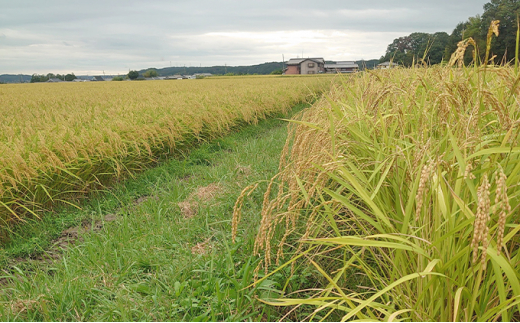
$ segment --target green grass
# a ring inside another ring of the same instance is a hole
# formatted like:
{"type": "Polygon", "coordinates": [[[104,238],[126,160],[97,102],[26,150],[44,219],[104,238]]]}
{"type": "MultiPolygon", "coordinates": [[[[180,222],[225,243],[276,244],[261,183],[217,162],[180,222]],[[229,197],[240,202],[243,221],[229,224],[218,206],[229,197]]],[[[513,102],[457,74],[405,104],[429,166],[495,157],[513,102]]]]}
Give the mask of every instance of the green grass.
{"type": "Polygon", "coordinates": [[[245,288],[253,282],[253,272],[259,261],[252,253],[254,237],[259,222],[263,196],[260,189],[252,194],[245,209],[237,243],[231,244],[231,219],[234,204],[243,187],[258,180],[264,190],[270,178],[277,172],[280,152],[284,144],[287,133],[284,122],[276,119],[260,121],[259,126],[248,126],[240,132],[201,146],[184,159],[165,161],[158,167],[146,171],[106,192],[102,192],[81,203],[81,210],[66,207],[54,214],[47,214],[42,221],[31,221],[14,229],[10,235],[10,241],[0,252],[0,264],[4,271],[0,296],[0,320],[5,321],[93,321],[121,320],[128,321],[171,321],[276,320],[281,314],[255,299],[277,296],[277,290],[281,288],[276,279],[266,280],[255,288],[245,288]],[[57,248],[53,244],[66,228],[82,225],[99,230],[87,230],[79,233],[80,239],[63,250],[56,262],[32,260],[57,248]],[[219,193],[215,198],[199,203],[197,215],[191,218],[183,217],[178,203],[187,200],[198,188],[217,183],[219,193]],[[191,249],[202,243],[206,253],[200,254],[191,249]],[[108,213],[116,220],[101,224],[108,213]]]}

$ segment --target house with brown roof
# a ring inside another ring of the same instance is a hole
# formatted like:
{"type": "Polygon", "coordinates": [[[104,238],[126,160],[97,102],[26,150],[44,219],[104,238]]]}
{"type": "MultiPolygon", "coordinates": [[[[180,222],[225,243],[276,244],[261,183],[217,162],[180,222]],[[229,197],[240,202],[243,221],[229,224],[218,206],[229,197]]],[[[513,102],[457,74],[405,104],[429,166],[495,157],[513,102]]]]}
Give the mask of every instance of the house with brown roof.
{"type": "Polygon", "coordinates": [[[287,67],[284,71],[284,74],[288,75],[295,74],[316,74],[325,72],[325,60],[322,58],[291,58],[287,63],[287,67]]]}

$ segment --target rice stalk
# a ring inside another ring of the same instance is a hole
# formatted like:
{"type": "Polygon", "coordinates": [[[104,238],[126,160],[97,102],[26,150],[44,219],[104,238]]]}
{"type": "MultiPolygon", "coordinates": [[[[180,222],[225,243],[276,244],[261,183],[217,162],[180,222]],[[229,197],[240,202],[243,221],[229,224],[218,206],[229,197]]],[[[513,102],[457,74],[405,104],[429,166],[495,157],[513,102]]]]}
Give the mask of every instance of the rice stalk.
{"type": "MultiPolygon", "coordinates": [[[[516,75],[511,67],[490,68],[484,83],[485,68],[457,68],[435,66],[423,69],[396,69],[389,71],[378,71],[346,77],[320,100],[293,122],[277,178],[278,184],[270,186],[271,192],[265,195],[263,219],[259,226],[257,252],[263,257],[264,270],[277,272],[275,261],[290,263],[298,268],[309,266],[320,272],[314,279],[319,288],[300,291],[282,299],[267,301],[278,306],[316,305],[310,318],[377,320],[445,321],[520,320],[516,295],[520,292],[519,273],[520,264],[518,215],[514,212],[519,206],[520,156],[518,122],[520,115],[516,75]],[[335,293],[333,298],[328,298],[332,289],[335,293]]],[[[460,63],[460,51],[450,65],[460,63]]]]}

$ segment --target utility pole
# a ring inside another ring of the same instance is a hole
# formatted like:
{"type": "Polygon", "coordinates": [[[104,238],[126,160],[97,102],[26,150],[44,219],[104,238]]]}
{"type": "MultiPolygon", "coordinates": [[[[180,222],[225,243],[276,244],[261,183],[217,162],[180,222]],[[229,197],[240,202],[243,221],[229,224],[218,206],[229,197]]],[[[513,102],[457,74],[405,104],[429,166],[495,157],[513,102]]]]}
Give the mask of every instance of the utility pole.
{"type": "Polygon", "coordinates": [[[284,54],[282,54],[282,55],[282,74],[284,74],[285,67],[284,63],[285,65],[284,54]]]}

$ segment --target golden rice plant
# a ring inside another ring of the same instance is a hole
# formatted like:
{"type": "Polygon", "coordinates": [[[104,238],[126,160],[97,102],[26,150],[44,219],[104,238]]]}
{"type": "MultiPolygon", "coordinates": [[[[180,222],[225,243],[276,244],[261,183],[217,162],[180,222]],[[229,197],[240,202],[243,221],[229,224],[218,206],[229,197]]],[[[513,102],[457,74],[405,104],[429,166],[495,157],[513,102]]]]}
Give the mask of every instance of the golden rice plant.
{"type": "Polygon", "coordinates": [[[497,67],[484,65],[466,68],[437,67],[372,71],[344,79],[319,101],[292,122],[287,147],[281,159],[280,168],[264,196],[264,208],[254,251],[263,257],[262,265],[266,272],[265,279],[285,266],[306,264],[319,273],[314,288],[264,301],[271,305],[296,307],[313,306],[315,310],[308,310],[307,320],[432,321],[501,321],[520,320],[520,265],[518,212],[520,191],[520,142],[519,75],[511,67],[497,67]]]}
{"type": "Polygon", "coordinates": [[[2,85],[0,91],[0,227],[9,226],[14,220],[23,221],[27,215],[40,216],[42,211],[47,210],[60,203],[74,203],[78,198],[95,189],[154,164],[162,155],[170,156],[186,149],[197,142],[218,137],[242,125],[253,123],[272,115],[286,112],[298,102],[313,100],[316,94],[330,87],[331,78],[326,76],[314,77],[260,77],[213,78],[200,80],[174,81],[119,82],[2,85]]]}

